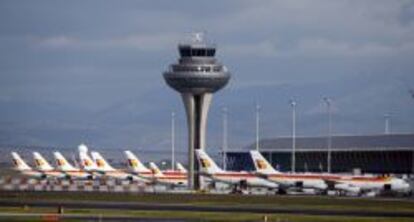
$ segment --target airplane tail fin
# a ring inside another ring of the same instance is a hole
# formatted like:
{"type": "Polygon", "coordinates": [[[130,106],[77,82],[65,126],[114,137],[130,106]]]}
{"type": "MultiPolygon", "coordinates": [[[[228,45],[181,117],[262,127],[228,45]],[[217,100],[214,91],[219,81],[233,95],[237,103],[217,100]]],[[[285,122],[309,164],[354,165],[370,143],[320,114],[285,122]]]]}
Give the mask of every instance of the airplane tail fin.
{"type": "Polygon", "coordinates": [[[176,164],[177,170],[181,172],[182,173],[187,173],[187,170],[186,169],[181,163],[177,162],[176,164]]]}
{"type": "Polygon", "coordinates": [[[85,170],[88,171],[92,171],[97,169],[97,167],[95,163],[89,156],[87,152],[81,151],[79,153],[80,163],[81,167],[85,170]]]}
{"type": "Polygon", "coordinates": [[[164,174],[162,172],[154,162],[150,162],[149,165],[151,170],[155,176],[164,176],[164,174]]]}
{"type": "Polygon", "coordinates": [[[15,152],[13,152],[11,153],[15,169],[20,171],[25,170],[31,170],[31,168],[20,156],[20,155],[15,152]]]}
{"type": "Polygon", "coordinates": [[[33,155],[35,162],[36,167],[40,170],[45,171],[53,170],[54,169],[46,160],[41,154],[37,152],[33,152],[33,155]]]}
{"type": "Polygon", "coordinates": [[[195,150],[200,166],[200,172],[210,174],[219,173],[217,172],[222,172],[223,170],[217,166],[217,165],[209,156],[204,150],[198,149],[196,150],[195,150]]]}
{"type": "Polygon", "coordinates": [[[280,173],[274,169],[271,165],[263,156],[259,151],[255,150],[251,150],[250,153],[251,156],[254,163],[255,168],[258,173],[270,174],[271,173],[280,173]]]}
{"type": "Polygon", "coordinates": [[[111,171],[115,169],[102,157],[100,153],[96,152],[91,152],[92,157],[95,162],[97,166],[98,170],[107,171],[111,171]]]}
{"type": "Polygon", "coordinates": [[[60,152],[54,152],[54,156],[56,161],[57,167],[59,169],[63,171],[68,171],[75,170],[75,167],[72,166],[60,152]]]}
{"type": "Polygon", "coordinates": [[[138,172],[149,171],[151,170],[149,169],[138,159],[136,155],[131,152],[132,151],[126,150],[128,151],[124,151],[124,153],[127,159],[128,167],[134,171],[134,172],[138,172]]]}

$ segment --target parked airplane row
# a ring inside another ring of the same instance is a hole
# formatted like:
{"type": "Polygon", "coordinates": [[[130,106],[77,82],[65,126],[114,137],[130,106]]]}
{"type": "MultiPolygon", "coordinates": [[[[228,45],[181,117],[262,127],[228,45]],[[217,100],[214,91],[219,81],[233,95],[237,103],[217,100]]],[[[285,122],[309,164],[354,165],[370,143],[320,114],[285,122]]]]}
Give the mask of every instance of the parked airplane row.
{"type": "Polygon", "coordinates": [[[11,153],[13,158],[14,168],[24,175],[35,178],[42,179],[52,178],[61,179],[86,180],[91,180],[99,178],[112,178],[122,180],[135,181],[150,184],[160,184],[175,187],[187,187],[187,170],[179,163],[177,163],[177,170],[173,170],[161,171],[152,161],[149,165],[149,168],[144,165],[131,151],[124,151],[125,156],[127,159],[129,170],[121,170],[113,167],[104,159],[100,153],[96,152],[91,152],[91,158],[87,152],[81,151],[79,152],[80,168],[75,167],[70,163],[66,159],[60,152],[54,152],[53,154],[56,161],[56,168],[52,167],[50,163],[38,152],[33,152],[33,154],[35,169],[31,167],[15,152],[11,153]]]}
{"type": "Polygon", "coordinates": [[[200,167],[200,173],[205,176],[210,177],[213,181],[222,182],[230,184],[244,184],[248,186],[258,186],[271,188],[278,187],[278,193],[283,194],[290,189],[302,190],[303,189],[311,189],[319,193],[325,193],[329,190],[335,190],[341,193],[347,193],[360,194],[370,192],[394,191],[404,193],[411,192],[410,186],[408,182],[400,178],[388,176],[362,176],[335,174],[309,173],[285,173],[275,170],[268,161],[264,158],[260,152],[253,150],[249,152],[254,164],[255,172],[234,172],[222,170],[208,155],[204,150],[196,150],[196,155],[199,161],[200,167]]]}
{"type": "MultiPolygon", "coordinates": [[[[210,187],[214,188],[216,183],[223,183],[238,188],[260,187],[275,190],[281,194],[294,190],[300,191],[306,189],[312,190],[316,193],[325,193],[329,190],[334,190],[344,194],[346,193],[359,194],[369,192],[394,191],[403,193],[407,193],[411,191],[410,186],[405,180],[399,178],[388,176],[362,176],[335,174],[311,173],[285,173],[275,170],[269,162],[257,151],[249,151],[254,164],[255,172],[247,172],[243,171],[239,172],[222,170],[209,156],[204,150],[196,150],[196,154],[200,167],[200,175],[204,178],[209,178],[210,187]]],[[[173,187],[187,187],[187,171],[181,164],[177,163],[177,170],[170,170],[162,171],[151,161],[148,168],[130,151],[123,151],[127,160],[128,170],[123,170],[114,168],[104,159],[100,153],[92,151],[89,156],[87,150],[79,149],[80,168],[75,167],[67,161],[65,157],[59,152],[54,152],[54,156],[56,161],[56,169],[51,166],[38,152],[33,152],[35,169],[31,168],[16,152],[12,152],[13,161],[16,169],[24,175],[32,177],[44,179],[49,178],[66,179],[91,180],[101,177],[140,182],[148,184],[158,184],[173,187]]]]}

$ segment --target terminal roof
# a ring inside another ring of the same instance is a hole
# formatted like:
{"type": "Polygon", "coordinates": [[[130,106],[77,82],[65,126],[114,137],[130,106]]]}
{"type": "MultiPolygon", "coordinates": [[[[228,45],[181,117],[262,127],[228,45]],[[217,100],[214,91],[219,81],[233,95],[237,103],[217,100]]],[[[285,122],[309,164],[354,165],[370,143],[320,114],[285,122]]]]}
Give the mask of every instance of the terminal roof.
{"type": "MultiPolygon", "coordinates": [[[[332,136],[332,151],[369,151],[392,150],[414,150],[414,134],[383,134],[381,135],[362,135],[332,136]]],[[[321,136],[319,137],[296,137],[296,151],[327,151],[327,136],[321,136]]],[[[277,138],[262,139],[260,142],[260,149],[263,151],[270,151],[291,152],[292,146],[292,137],[281,137],[277,138]]],[[[252,144],[246,147],[247,150],[255,149],[255,144],[252,144]]]]}

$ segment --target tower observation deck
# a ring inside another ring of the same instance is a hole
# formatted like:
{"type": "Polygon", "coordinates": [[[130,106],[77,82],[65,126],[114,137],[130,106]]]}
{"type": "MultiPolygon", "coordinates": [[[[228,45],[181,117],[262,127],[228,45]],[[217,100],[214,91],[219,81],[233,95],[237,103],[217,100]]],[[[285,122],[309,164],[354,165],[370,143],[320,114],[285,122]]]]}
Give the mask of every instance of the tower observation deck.
{"type": "Polygon", "coordinates": [[[188,162],[189,170],[188,179],[189,189],[200,189],[200,182],[198,172],[198,163],[195,159],[195,149],[204,149],[206,144],[206,131],[208,110],[212,99],[212,94],[225,86],[228,82],[230,78],[230,74],[225,66],[218,62],[215,57],[216,51],[215,45],[209,44],[204,41],[202,33],[194,33],[191,41],[183,44],[179,44],[178,48],[180,56],[178,63],[170,65],[167,71],[163,74],[167,84],[182,95],[187,117],[188,133],[188,162]]]}

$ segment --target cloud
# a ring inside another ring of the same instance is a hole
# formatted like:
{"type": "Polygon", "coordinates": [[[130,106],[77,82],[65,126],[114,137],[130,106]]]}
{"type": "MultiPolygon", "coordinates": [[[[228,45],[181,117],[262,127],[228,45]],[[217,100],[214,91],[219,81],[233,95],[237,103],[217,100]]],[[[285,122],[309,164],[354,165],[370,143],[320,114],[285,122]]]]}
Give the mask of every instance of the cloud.
{"type": "Polygon", "coordinates": [[[130,47],[146,51],[159,51],[164,50],[176,45],[182,37],[182,35],[175,33],[159,33],[155,34],[135,34],[102,41],[98,43],[102,46],[115,47],[113,48],[120,47],[130,47]]]}
{"type": "Polygon", "coordinates": [[[77,47],[78,45],[82,43],[77,38],[61,35],[57,36],[41,37],[35,37],[29,38],[29,41],[31,41],[33,45],[34,45],[41,48],[46,48],[53,49],[66,48],[77,47]]]}
{"type": "Polygon", "coordinates": [[[393,55],[400,52],[412,51],[412,45],[414,41],[414,23],[408,22],[414,19],[414,15],[411,11],[414,6],[408,1],[329,1],[317,0],[312,2],[306,1],[264,1],[245,4],[240,10],[215,18],[211,22],[218,26],[211,25],[213,29],[229,38],[226,43],[231,53],[240,55],[249,54],[266,56],[270,57],[275,56],[345,56],[393,55]],[[244,36],[242,40],[236,36],[244,36]]]}
{"type": "Polygon", "coordinates": [[[32,37],[28,39],[35,47],[47,49],[62,49],[85,50],[99,50],[106,49],[110,50],[130,48],[145,51],[160,51],[165,50],[174,46],[182,39],[182,35],[175,33],[159,33],[153,34],[147,33],[145,34],[133,34],[101,39],[85,39],[62,35],[45,37],[32,37]]]}
{"type": "Polygon", "coordinates": [[[232,56],[241,57],[259,56],[260,57],[355,57],[368,57],[389,56],[393,56],[405,53],[414,53],[414,42],[406,42],[401,44],[393,45],[375,42],[358,43],[347,41],[342,41],[320,38],[311,38],[307,39],[301,39],[293,45],[287,48],[278,47],[281,43],[274,43],[270,41],[266,41],[246,44],[236,44],[225,46],[223,48],[223,52],[232,56]]]}
{"type": "Polygon", "coordinates": [[[255,43],[249,44],[235,44],[227,45],[223,46],[221,50],[224,52],[222,53],[232,56],[238,56],[236,57],[245,56],[249,57],[251,56],[268,57],[272,57],[277,55],[277,50],[275,44],[270,41],[264,41],[262,42],[255,43]]]}
{"type": "MultiPolygon", "coordinates": [[[[316,0],[311,2],[298,0],[300,1],[280,1],[240,2],[229,4],[224,4],[224,10],[213,10],[220,7],[208,7],[208,13],[203,12],[193,5],[178,5],[167,11],[163,5],[144,5],[139,8],[134,8],[135,4],[128,4],[128,8],[115,7],[116,18],[128,19],[121,24],[112,19],[113,33],[101,29],[108,27],[100,25],[95,27],[95,34],[91,36],[92,28],[82,33],[74,32],[67,28],[61,33],[38,39],[36,45],[48,49],[112,50],[129,48],[145,51],[157,52],[172,48],[182,39],[186,32],[197,30],[207,30],[214,39],[219,39],[224,51],[236,56],[256,55],[262,57],[293,56],[353,56],[388,55],[402,51],[412,50],[411,46],[413,41],[414,29],[412,9],[414,6],[408,1],[334,1],[316,0]],[[182,13],[189,10],[191,13],[182,13]],[[117,15],[124,12],[123,16],[117,15]]],[[[100,20],[94,17],[90,22],[100,20]]],[[[82,19],[85,12],[80,11],[82,19]]],[[[62,27],[71,27],[74,25],[70,24],[62,27]]],[[[66,18],[64,21],[70,23],[66,18]]]]}
{"type": "Polygon", "coordinates": [[[292,50],[291,54],[295,55],[304,56],[310,56],[314,57],[321,56],[354,57],[367,56],[371,57],[384,56],[391,56],[399,54],[405,52],[414,52],[414,44],[410,42],[400,45],[389,45],[378,43],[371,42],[365,43],[342,42],[319,38],[320,39],[305,39],[300,41],[295,49],[292,50]]]}

